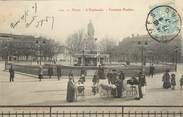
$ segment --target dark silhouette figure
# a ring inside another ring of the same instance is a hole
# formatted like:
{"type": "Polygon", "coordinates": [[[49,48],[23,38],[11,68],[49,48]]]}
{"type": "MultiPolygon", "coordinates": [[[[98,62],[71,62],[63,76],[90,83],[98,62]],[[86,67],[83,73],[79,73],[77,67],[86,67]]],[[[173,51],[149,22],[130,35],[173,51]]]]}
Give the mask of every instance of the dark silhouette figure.
{"type": "Polygon", "coordinates": [[[176,83],[175,74],[171,74],[171,84],[172,90],[174,90],[176,85],[176,83]]]}
{"type": "Polygon", "coordinates": [[[40,65],[38,76],[40,82],[43,78],[43,69],[40,65]]]}
{"type": "Polygon", "coordinates": [[[163,80],[162,78],[163,84],[163,88],[167,89],[170,88],[171,88],[171,84],[170,79],[169,70],[166,70],[165,74],[163,76],[163,80]]]}
{"type": "Polygon", "coordinates": [[[118,77],[115,82],[116,90],[116,96],[114,97],[119,98],[122,96],[122,86],[121,79],[118,78],[120,77],[118,77]]]}
{"type": "Polygon", "coordinates": [[[183,85],[183,75],[182,75],[179,82],[180,82],[180,89],[182,89],[183,85]]]}
{"type": "Polygon", "coordinates": [[[13,67],[13,66],[12,64],[9,70],[10,76],[10,82],[14,82],[15,73],[13,67]]]}
{"type": "Polygon", "coordinates": [[[139,93],[137,98],[135,99],[141,100],[139,99],[143,98],[142,87],[145,86],[146,82],[145,75],[141,72],[139,72],[138,77],[138,91],[139,93]]]}
{"type": "Polygon", "coordinates": [[[61,74],[61,66],[59,64],[57,67],[57,76],[58,80],[60,80],[61,74]]]}
{"type": "Polygon", "coordinates": [[[155,69],[156,68],[152,65],[154,64],[152,64],[149,69],[149,75],[152,79],[153,78],[155,69]]]}

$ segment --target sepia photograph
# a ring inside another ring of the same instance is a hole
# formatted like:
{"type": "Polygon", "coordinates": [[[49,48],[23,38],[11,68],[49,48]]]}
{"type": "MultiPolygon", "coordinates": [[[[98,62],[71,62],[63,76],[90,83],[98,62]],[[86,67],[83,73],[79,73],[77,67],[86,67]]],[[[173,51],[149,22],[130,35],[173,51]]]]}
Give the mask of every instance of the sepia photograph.
{"type": "Polygon", "coordinates": [[[183,117],[183,40],[182,35],[183,1],[179,0],[79,0],[0,0],[0,117],[183,117]]]}

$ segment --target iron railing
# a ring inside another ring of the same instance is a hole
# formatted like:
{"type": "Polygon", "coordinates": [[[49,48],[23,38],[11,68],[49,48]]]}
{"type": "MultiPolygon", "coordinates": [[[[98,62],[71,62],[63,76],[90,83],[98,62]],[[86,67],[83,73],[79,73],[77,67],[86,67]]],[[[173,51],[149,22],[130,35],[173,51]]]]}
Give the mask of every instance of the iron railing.
{"type": "Polygon", "coordinates": [[[25,105],[27,106],[19,105],[1,105],[0,108],[0,117],[183,117],[183,106],[166,106],[154,105],[148,106],[150,105],[46,105],[42,106],[38,105],[25,105]]]}

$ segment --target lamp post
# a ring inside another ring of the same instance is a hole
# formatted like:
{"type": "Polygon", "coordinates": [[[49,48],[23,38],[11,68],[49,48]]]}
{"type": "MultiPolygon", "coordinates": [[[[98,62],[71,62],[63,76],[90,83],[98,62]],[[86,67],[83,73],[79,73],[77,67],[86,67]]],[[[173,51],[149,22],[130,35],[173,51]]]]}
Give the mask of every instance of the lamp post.
{"type": "Polygon", "coordinates": [[[85,64],[85,57],[84,52],[85,52],[83,48],[82,53],[82,55],[81,66],[84,66],[85,64]]]}
{"type": "Polygon", "coordinates": [[[148,55],[148,59],[149,59],[151,65],[153,62],[153,55],[152,57],[153,52],[154,51],[150,50],[148,52],[149,57],[148,55]]]}
{"type": "Polygon", "coordinates": [[[9,57],[8,53],[9,55],[8,50],[8,46],[6,44],[5,47],[4,47],[6,52],[5,59],[5,69],[3,70],[7,70],[6,64],[7,66],[8,63],[8,57],[9,59],[8,55],[9,57]]]}
{"type": "Polygon", "coordinates": [[[176,45],[175,50],[175,70],[177,73],[177,67],[178,55],[178,47],[176,45]]]}
{"type": "Polygon", "coordinates": [[[42,48],[43,46],[42,45],[46,43],[45,40],[41,41],[36,40],[38,41],[35,42],[38,48],[39,56],[40,60],[39,58],[39,63],[41,66],[42,58],[42,53],[41,52],[43,51],[40,51],[44,48],[42,48]]]}
{"type": "Polygon", "coordinates": [[[97,56],[97,66],[101,65],[101,58],[100,60],[101,56],[100,53],[100,49],[97,43],[98,38],[95,38],[96,50],[97,54],[96,58],[97,56]]]}
{"type": "Polygon", "coordinates": [[[138,41],[138,45],[140,46],[141,52],[141,70],[145,69],[144,68],[145,63],[144,62],[144,46],[148,45],[149,44],[145,41],[138,41]],[[143,42],[144,42],[144,43],[143,44],[143,42]]]}
{"type": "Polygon", "coordinates": [[[83,47],[81,61],[81,66],[85,66],[85,51],[87,48],[87,42],[85,41],[87,41],[86,37],[83,41],[83,47]]]}

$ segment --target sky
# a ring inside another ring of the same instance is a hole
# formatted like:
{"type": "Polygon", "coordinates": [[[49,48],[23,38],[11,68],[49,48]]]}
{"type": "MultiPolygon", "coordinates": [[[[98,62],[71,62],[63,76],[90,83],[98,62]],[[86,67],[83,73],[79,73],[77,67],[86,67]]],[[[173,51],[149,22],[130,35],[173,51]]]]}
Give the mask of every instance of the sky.
{"type": "Polygon", "coordinates": [[[121,40],[125,37],[130,36],[133,34],[148,34],[146,30],[145,25],[146,18],[151,6],[158,4],[164,3],[168,3],[171,1],[175,2],[175,6],[181,16],[183,16],[183,2],[182,0],[55,0],[51,1],[47,0],[42,0],[38,1],[0,1],[0,32],[3,33],[20,34],[29,35],[33,35],[37,37],[44,37],[56,40],[56,41],[63,42],[66,40],[69,35],[80,30],[87,30],[87,25],[91,19],[95,29],[95,37],[99,40],[107,36],[117,41],[121,40]]]}

